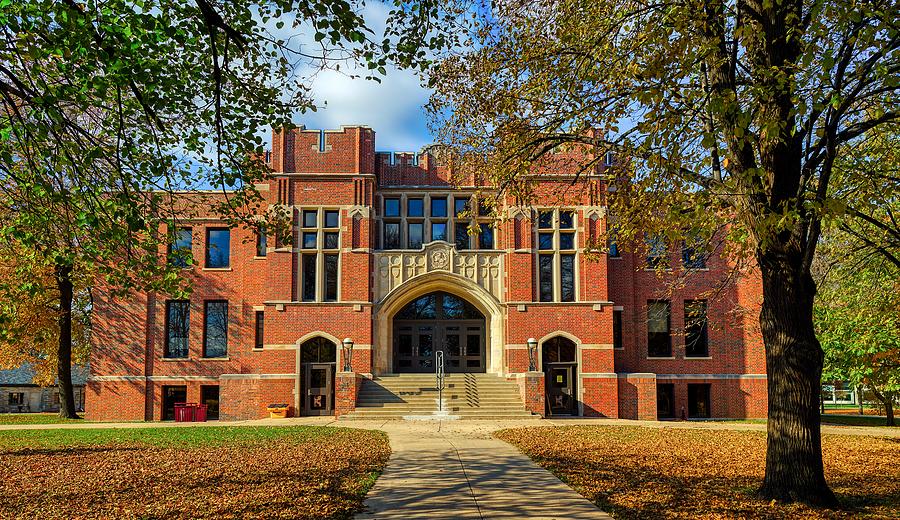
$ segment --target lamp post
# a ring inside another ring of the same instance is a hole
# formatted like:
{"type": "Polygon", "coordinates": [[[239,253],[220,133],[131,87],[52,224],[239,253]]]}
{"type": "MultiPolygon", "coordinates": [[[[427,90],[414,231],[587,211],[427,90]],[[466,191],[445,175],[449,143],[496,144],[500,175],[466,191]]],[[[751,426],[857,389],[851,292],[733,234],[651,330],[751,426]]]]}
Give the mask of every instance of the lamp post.
{"type": "Polygon", "coordinates": [[[343,359],[343,371],[348,372],[352,371],[352,366],[351,362],[353,349],[353,342],[350,338],[346,338],[342,341],[343,359]]]}
{"type": "Polygon", "coordinates": [[[529,360],[529,371],[532,372],[537,371],[537,340],[534,338],[527,338],[527,345],[529,360]]]}

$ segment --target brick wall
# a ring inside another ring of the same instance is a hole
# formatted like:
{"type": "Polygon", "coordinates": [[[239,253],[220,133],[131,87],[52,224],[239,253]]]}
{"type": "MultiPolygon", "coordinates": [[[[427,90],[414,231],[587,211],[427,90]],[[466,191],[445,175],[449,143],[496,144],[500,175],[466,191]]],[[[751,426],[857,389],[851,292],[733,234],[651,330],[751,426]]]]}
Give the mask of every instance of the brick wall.
{"type": "MultiPolygon", "coordinates": [[[[163,384],[186,385],[189,401],[198,401],[201,384],[219,384],[222,419],[265,417],[265,406],[273,402],[294,403],[299,339],[323,336],[338,347],[345,336],[354,340],[353,371],[371,374],[375,349],[393,347],[375,344],[373,286],[373,251],[378,228],[376,200],[380,187],[416,186],[447,190],[456,185],[479,188],[479,180],[426,153],[375,153],[375,131],[358,125],[324,133],[303,128],[274,133],[269,163],[274,173],[268,183],[259,185],[266,204],[293,205],[296,220],[304,207],[340,209],[341,236],[339,302],[323,303],[297,302],[300,277],[298,243],[278,245],[270,238],[266,257],[256,257],[255,232],[241,228],[231,230],[231,268],[220,271],[204,268],[206,230],[223,224],[208,212],[219,193],[186,193],[176,201],[193,233],[194,266],[182,272],[193,286],[188,359],[164,360],[166,294],[136,292],[118,297],[100,284],[95,291],[94,347],[91,360],[92,380],[86,391],[86,412],[91,419],[159,419],[163,384]],[[204,300],[228,300],[228,357],[208,360],[202,356],[204,300]],[[255,312],[264,312],[264,349],[255,347],[255,312]]],[[[711,383],[713,412],[733,417],[765,416],[765,358],[757,322],[761,291],[758,271],[745,268],[729,279],[734,267],[716,252],[709,260],[707,270],[681,271],[680,248],[674,243],[670,251],[671,272],[643,271],[644,253],[623,251],[622,258],[580,256],[576,266],[578,302],[546,303],[537,300],[534,218],[540,208],[564,207],[576,210],[577,250],[581,250],[606,231],[605,182],[594,176],[574,185],[562,175],[584,151],[575,150],[554,155],[535,166],[534,205],[521,206],[512,197],[502,201],[513,217],[499,221],[495,247],[504,252],[500,303],[504,320],[500,342],[508,346],[496,371],[511,378],[528,370],[527,338],[535,338],[543,344],[559,335],[577,344],[576,391],[581,397],[580,409],[588,416],[655,418],[656,381],[674,380],[677,403],[685,402],[687,377],[711,383]],[[659,298],[671,300],[674,355],[669,359],[647,359],[646,300],[659,298]],[[709,299],[709,356],[701,360],[684,356],[683,315],[685,299],[709,299]],[[613,310],[623,310],[623,349],[613,350],[613,310]]],[[[543,403],[528,405],[543,413],[543,403]]]]}

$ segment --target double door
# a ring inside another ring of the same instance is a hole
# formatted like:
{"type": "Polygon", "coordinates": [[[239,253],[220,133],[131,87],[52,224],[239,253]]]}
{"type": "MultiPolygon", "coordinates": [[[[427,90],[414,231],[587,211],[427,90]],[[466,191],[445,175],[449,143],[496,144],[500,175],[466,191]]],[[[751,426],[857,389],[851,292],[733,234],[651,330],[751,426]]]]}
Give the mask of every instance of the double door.
{"type": "Polygon", "coordinates": [[[396,321],[394,325],[394,371],[398,373],[426,373],[435,371],[435,353],[443,350],[445,361],[445,372],[485,372],[485,331],[484,322],[479,320],[462,320],[428,321],[412,320],[410,321],[396,321]]]}

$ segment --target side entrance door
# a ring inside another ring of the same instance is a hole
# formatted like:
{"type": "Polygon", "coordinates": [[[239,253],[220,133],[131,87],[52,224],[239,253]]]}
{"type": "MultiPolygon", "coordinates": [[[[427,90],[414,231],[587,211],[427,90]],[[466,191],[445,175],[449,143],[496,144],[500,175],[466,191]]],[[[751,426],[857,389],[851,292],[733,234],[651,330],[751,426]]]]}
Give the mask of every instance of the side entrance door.
{"type": "Polygon", "coordinates": [[[334,415],[334,383],[335,363],[305,363],[304,368],[304,390],[303,415],[334,415]]]}
{"type": "Polygon", "coordinates": [[[548,411],[550,415],[573,415],[576,413],[575,408],[575,387],[574,382],[575,368],[575,364],[571,363],[546,363],[546,396],[548,405],[548,411]]]}

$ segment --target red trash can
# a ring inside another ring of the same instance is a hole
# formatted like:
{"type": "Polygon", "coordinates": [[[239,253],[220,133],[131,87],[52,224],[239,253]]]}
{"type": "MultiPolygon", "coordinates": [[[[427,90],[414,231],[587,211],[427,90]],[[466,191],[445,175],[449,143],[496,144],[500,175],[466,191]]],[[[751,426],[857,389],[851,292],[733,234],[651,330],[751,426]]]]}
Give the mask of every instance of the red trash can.
{"type": "Polygon", "coordinates": [[[197,404],[194,408],[194,415],[193,420],[196,422],[207,422],[207,405],[203,404],[197,404]]]}
{"type": "Polygon", "coordinates": [[[192,422],[194,415],[194,408],[193,404],[185,403],[175,403],[174,407],[175,415],[175,422],[192,422]]]}

